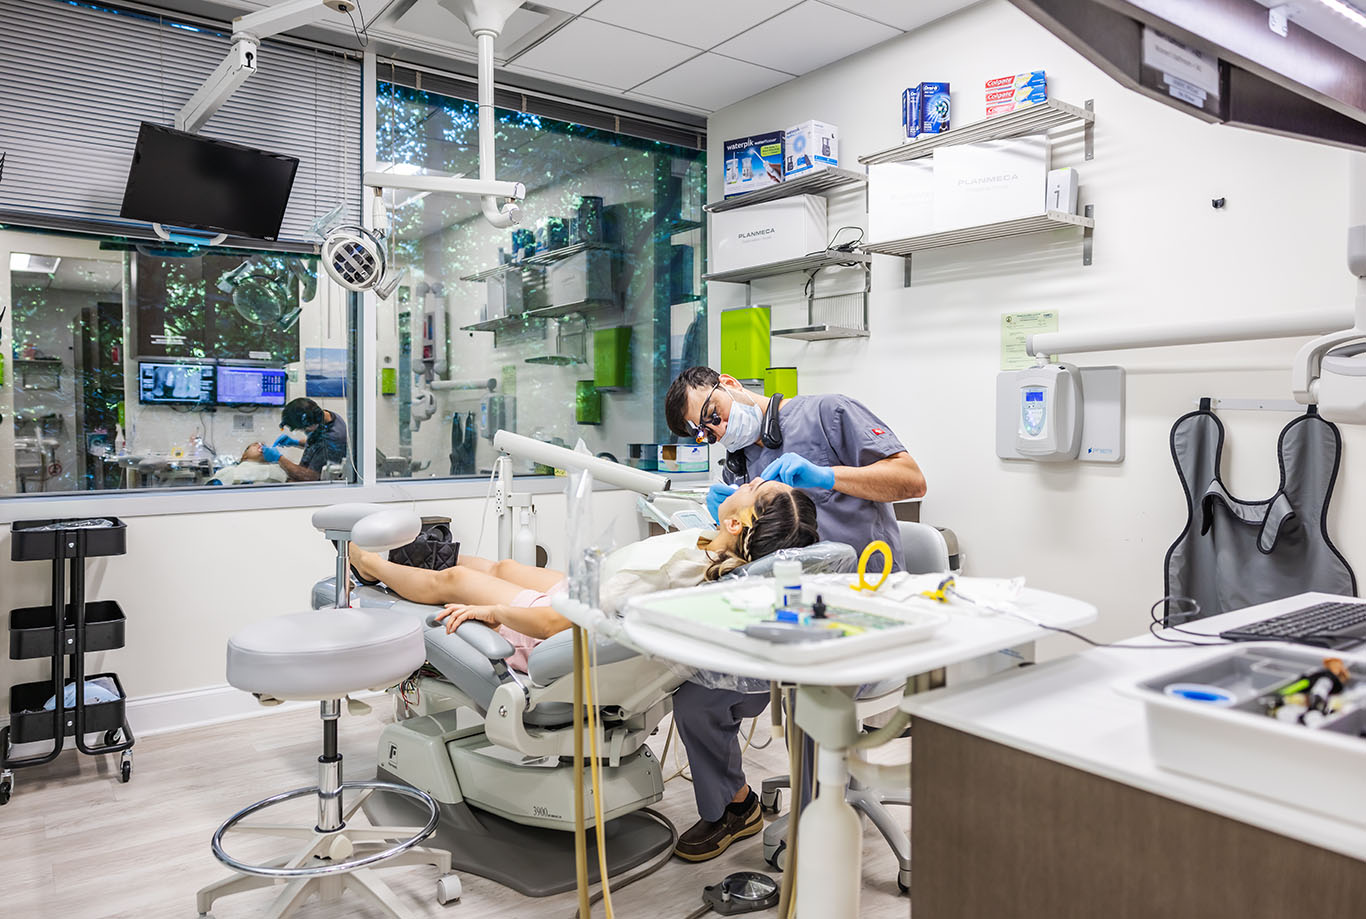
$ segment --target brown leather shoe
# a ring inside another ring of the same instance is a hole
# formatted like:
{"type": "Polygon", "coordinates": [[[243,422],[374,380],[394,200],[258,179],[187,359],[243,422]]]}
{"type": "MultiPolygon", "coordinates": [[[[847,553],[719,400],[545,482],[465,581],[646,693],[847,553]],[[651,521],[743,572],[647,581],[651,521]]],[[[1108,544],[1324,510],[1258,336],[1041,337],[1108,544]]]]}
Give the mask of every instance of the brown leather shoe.
{"type": "Polygon", "coordinates": [[[735,841],[759,833],[763,827],[762,816],[757,795],[751,792],[747,799],[739,804],[728,805],[720,821],[711,822],[700,820],[680,836],[673,853],[684,860],[699,862],[712,859],[720,855],[735,841]]]}

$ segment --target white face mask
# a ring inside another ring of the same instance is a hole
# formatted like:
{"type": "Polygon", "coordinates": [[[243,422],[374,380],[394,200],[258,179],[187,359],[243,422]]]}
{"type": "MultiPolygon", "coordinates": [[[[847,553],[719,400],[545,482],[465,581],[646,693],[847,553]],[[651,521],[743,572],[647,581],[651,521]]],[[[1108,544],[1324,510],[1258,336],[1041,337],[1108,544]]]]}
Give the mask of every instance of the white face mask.
{"type": "Polygon", "coordinates": [[[751,401],[743,402],[736,399],[734,390],[728,390],[732,396],[732,403],[725,431],[718,441],[727,452],[738,452],[756,442],[760,431],[762,415],[757,406],[752,402],[753,397],[746,393],[751,401]]]}

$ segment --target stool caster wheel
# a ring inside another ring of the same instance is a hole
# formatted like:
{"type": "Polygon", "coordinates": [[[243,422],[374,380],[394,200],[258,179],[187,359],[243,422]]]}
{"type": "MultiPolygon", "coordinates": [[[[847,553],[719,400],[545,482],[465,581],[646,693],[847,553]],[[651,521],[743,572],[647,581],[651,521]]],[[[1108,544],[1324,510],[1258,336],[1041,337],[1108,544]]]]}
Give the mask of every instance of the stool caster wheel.
{"type": "Polygon", "coordinates": [[[103,739],[105,746],[112,746],[118,744],[121,740],[122,729],[115,729],[105,732],[103,739]]]}
{"type": "Polygon", "coordinates": [[[449,874],[439,878],[437,882],[437,902],[443,906],[459,900],[462,894],[462,886],[458,874],[449,874]]]}
{"type": "Polygon", "coordinates": [[[765,850],[764,860],[767,864],[778,871],[785,871],[787,866],[786,840],[781,840],[771,853],[765,850]]]}
{"type": "Polygon", "coordinates": [[[897,880],[897,884],[899,889],[902,894],[908,894],[910,891],[910,884],[911,874],[909,870],[905,869],[899,869],[897,880]]]}
{"type": "Polygon", "coordinates": [[[7,771],[0,780],[0,806],[7,804],[12,796],[13,788],[13,775],[7,771]]]}
{"type": "Polygon", "coordinates": [[[127,783],[131,780],[132,764],[131,752],[124,751],[121,757],[120,772],[120,779],[121,783],[127,783]]]}
{"type": "Polygon", "coordinates": [[[770,791],[766,790],[761,793],[760,800],[760,808],[763,813],[771,815],[777,815],[781,809],[782,799],[781,791],[777,789],[770,791]]]}

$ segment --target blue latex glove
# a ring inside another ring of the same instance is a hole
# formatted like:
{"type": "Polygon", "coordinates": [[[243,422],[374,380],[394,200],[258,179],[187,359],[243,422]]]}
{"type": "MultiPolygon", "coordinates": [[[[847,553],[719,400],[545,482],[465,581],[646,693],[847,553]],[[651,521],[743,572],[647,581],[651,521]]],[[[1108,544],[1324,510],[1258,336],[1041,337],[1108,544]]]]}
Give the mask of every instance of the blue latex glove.
{"type": "Polygon", "coordinates": [[[286,434],[282,434],[273,442],[272,447],[279,448],[283,446],[294,447],[302,447],[303,443],[286,434]]]}
{"type": "Polygon", "coordinates": [[[765,480],[776,480],[797,488],[832,490],[835,483],[834,469],[814,464],[797,453],[785,453],[766,467],[761,476],[765,480]]]}
{"type": "Polygon", "coordinates": [[[274,447],[262,445],[262,455],[266,462],[271,463],[277,463],[281,456],[280,451],[274,447]]]}
{"type": "Polygon", "coordinates": [[[737,486],[720,483],[715,483],[709,487],[705,501],[706,506],[713,520],[719,522],[719,507],[726,498],[737,491],[737,486]]]}

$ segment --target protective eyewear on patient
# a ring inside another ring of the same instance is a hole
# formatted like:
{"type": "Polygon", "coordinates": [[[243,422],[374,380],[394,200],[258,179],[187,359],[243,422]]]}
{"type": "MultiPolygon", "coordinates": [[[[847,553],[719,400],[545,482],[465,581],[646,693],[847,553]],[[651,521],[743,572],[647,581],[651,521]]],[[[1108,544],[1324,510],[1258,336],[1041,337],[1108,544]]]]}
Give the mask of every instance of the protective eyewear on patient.
{"type": "Polygon", "coordinates": [[[721,424],[721,419],[718,411],[713,407],[708,417],[708,408],[717,390],[721,384],[717,383],[702,404],[697,422],[688,422],[693,430],[694,437],[697,444],[715,444],[719,436],[711,429],[721,424]]]}

